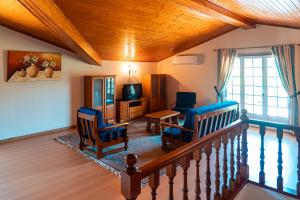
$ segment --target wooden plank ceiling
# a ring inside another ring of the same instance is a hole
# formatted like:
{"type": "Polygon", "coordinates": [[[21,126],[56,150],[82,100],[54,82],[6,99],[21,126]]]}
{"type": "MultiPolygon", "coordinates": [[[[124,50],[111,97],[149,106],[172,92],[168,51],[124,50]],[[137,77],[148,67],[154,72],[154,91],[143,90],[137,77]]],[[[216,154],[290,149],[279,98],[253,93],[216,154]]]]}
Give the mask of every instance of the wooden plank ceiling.
{"type": "Polygon", "coordinates": [[[245,28],[255,28],[255,23],[300,28],[300,4],[298,0],[177,0],[70,0],[1,0],[0,9],[0,24],[26,34],[75,52],[90,64],[100,64],[100,60],[158,61],[232,30],[238,27],[245,28]]]}
{"type": "Polygon", "coordinates": [[[209,0],[212,2],[222,7],[233,11],[238,14],[246,17],[249,19],[254,21],[259,24],[264,24],[278,26],[296,28],[300,28],[300,0],[209,0]]]}

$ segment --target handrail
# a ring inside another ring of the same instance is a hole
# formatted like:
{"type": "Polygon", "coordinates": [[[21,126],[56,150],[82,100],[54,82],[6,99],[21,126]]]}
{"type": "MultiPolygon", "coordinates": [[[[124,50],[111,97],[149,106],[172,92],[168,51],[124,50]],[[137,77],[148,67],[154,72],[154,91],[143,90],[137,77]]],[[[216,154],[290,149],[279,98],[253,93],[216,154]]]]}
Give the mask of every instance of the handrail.
{"type": "Polygon", "coordinates": [[[148,176],[156,171],[156,170],[161,169],[167,166],[173,162],[180,159],[188,154],[193,152],[195,149],[201,147],[199,146],[204,146],[208,143],[209,143],[235,129],[239,126],[240,126],[242,122],[240,119],[236,121],[209,135],[199,140],[194,141],[187,144],[169,153],[162,156],[158,159],[144,165],[139,168],[138,172],[142,173],[140,175],[141,179],[142,179],[148,176]]]}
{"type": "Polygon", "coordinates": [[[276,128],[285,129],[287,130],[300,131],[300,127],[292,125],[281,123],[274,122],[268,121],[259,120],[253,119],[249,119],[246,121],[250,124],[254,124],[256,125],[269,127],[276,128]]]}

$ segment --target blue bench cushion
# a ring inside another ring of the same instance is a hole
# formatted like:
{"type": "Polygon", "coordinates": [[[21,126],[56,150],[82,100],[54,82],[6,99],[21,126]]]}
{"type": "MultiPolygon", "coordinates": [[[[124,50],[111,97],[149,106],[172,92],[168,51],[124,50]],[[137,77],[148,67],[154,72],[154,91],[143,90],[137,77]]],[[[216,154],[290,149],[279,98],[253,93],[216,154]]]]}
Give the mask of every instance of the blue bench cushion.
{"type": "Polygon", "coordinates": [[[180,130],[182,129],[171,127],[169,127],[165,129],[164,134],[165,136],[175,138],[173,139],[178,139],[179,141],[180,137],[180,134],[182,134],[182,141],[186,142],[190,142],[192,139],[193,134],[192,132],[182,131],[180,130]]]}

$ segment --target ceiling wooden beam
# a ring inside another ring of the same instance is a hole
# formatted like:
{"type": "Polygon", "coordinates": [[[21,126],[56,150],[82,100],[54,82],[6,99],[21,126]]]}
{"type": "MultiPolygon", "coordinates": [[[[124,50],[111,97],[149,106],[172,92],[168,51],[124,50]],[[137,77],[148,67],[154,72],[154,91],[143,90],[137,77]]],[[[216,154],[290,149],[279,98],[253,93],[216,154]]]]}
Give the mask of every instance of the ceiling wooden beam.
{"type": "Polygon", "coordinates": [[[84,60],[90,64],[101,65],[101,59],[99,55],[83,37],[79,32],[65,16],[62,12],[55,4],[52,0],[17,0],[21,3],[43,23],[51,30],[55,33],[58,38],[63,42],[72,50],[81,56],[84,60]]]}
{"type": "Polygon", "coordinates": [[[195,11],[209,16],[215,18],[228,24],[229,24],[246,29],[256,28],[255,27],[255,23],[251,21],[246,18],[228,10],[218,5],[213,3],[208,0],[172,0],[175,2],[189,9],[193,12],[195,11]]]}

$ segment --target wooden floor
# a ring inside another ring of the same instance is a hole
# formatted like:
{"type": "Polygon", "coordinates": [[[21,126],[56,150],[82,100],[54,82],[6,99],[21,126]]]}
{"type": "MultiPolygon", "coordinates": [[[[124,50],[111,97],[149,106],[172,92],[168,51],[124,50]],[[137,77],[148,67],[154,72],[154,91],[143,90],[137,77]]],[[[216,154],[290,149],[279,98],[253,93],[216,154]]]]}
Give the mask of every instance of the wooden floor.
{"type": "MultiPolygon", "coordinates": [[[[39,136],[24,140],[6,143],[0,145],[0,200],[12,200],[16,199],[29,200],[53,199],[92,200],[116,200],[123,199],[120,193],[120,179],[95,163],[86,159],[81,155],[68,147],[53,140],[56,136],[72,133],[76,134],[76,130],[75,129],[48,135],[39,136]]],[[[294,136],[285,135],[285,141],[283,145],[284,159],[284,177],[288,177],[284,182],[292,185],[295,179],[291,177],[291,173],[295,173],[295,167],[285,170],[285,168],[290,167],[295,164],[297,158],[295,140],[294,136]],[[292,164],[285,163],[285,160],[290,160],[292,164]]],[[[249,162],[252,167],[250,172],[255,178],[255,174],[259,169],[259,153],[257,152],[259,148],[259,134],[250,131],[249,135],[249,162]],[[250,152],[255,152],[253,155],[250,152]]],[[[276,134],[268,132],[266,140],[266,148],[267,152],[275,156],[269,156],[273,164],[266,168],[266,177],[276,178],[277,147],[276,134]]],[[[168,187],[167,178],[163,176],[158,191],[159,195],[158,199],[167,199],[167,195],[168,187]]],[[[179,168],[175,181],[176,199],[181,199],[182,172],[179,168]]],[[[150,199],[150,192],[149,187],[142,190],[142,194],[139,199],[150,199]]],[[[191,199],[194,195],[194,179],[189,179],[189,192],[191,199]]],[[[203,174],[201,182],[203,189],[205,180],[204,178],[205,166],[204,158],[201,162],[201,174],[203,174]]],[[[194,177],[194,167],[190,167],[189,176],[194,177]]],[[[215,190],[212,188],[212,195],[215,190]]],[[[191,166],[195,166],[192,161],[191,166]]],[[[212,179],[212,187],[214,182],[212,179]]]]}

